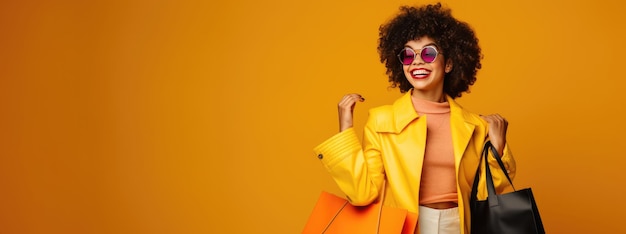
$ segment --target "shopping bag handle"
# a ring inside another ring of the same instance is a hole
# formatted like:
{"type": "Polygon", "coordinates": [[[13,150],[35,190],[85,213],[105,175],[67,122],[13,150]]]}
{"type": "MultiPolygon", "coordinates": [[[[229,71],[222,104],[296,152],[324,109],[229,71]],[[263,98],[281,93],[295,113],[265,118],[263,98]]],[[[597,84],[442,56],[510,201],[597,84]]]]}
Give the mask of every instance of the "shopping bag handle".
{"type": "Polygon", "coordinates": [[[470,200],[471,201],[477,200],[477,195],[478,183],[480,179],[480,170],[483,159],[484,159],[486,174],[486,185],[488,193],[487,199],[490,206],[497,206],[498,204],[495,188],[490,167],[488,162],[489,152],[490,151],[497,162],[499,166],[514,190],[516,190],[504,165],[497,151],[490,141],[486,141],[484,146],[482,152],[478,167],[476,171],[471,193],[470,200]]]}
{"type": "MultiPolygon", "coordinates": [[[[376,230],[376,234],[380,233],[381,220],[382,214],[382,209],[386,191],[386,179],[384,179],[383,182],[381,195],[379,201],[380,205],[378,210],[377,221],[376,230]]],[[[339,210],[337,211],[329,222],[323,230],[322,233],[323,234],[327,231],[336,218],[347,205],[348,201],[346,200],[339,210]]]]}

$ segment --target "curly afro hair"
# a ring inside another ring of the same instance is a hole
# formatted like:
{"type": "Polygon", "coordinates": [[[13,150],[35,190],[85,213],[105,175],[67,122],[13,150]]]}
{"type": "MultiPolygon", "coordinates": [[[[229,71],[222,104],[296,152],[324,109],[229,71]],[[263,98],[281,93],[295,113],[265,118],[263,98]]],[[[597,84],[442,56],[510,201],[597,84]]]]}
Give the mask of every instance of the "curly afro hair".
{"type": "Polygon", "coordinates": [[[452,70],[444,75],[444,92],[452,98],[460,97],[463,92],[469,92],[469,87],[475,83],[477,71],[481,68],[482,55],[475,33],[467,23],[459,21],[452,16],[450,9],[442,7],[441,3],[419,7],[401,6],[399,14],[385,24],[381,25],[379,29],[379,39],[378,52],[380,56],[380,61],[385,64],[387,73],[392,88],[399,87],[402,94],[413,88],[406,78],[401,64],[398,60],[397,55],[405,46],[406,42],[426,36],[434,40],[446,58],[446,63],[452,62],[453,66],[452,70]]]}

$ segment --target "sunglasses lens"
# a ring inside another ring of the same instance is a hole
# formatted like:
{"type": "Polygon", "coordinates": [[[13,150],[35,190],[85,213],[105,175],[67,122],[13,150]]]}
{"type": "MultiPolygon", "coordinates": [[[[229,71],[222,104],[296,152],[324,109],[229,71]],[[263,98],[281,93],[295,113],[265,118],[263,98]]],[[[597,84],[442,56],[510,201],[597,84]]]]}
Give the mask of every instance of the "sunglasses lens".
{"type": "Polygon", "coordinates": [[[427,46],[422,49],[422,53],[420,55],[424,61],[424,62],[428,63],[432,63],[437,57],[437,49],[436,51],[435,47],[427,46]]]}
{"type": "Polygon", "coordinates": [[[415,53],[413,50],[404,48],[406,49],[403,49],[398,56],[400,60],[400,62],[404,65],[410,65],[413,61],[415,57],[415,53]]]}
{"type": "Polygon", "coordinates": [[[438,53],[436,49],[433,47],[427,46],[421,50],[421,55],[420,55],[423,61],[427,63],[432,63],[435,59],[438,53]]]}

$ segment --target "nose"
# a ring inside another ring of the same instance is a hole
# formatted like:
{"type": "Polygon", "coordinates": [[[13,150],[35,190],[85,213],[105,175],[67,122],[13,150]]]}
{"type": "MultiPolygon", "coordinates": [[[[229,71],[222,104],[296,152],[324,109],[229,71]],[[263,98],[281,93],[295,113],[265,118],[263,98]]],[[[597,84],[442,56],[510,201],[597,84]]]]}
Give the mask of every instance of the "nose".
{"type": "Polygon", "coordinates": [[[425,63],[422,58],[420,54],[416,53],[412,63],[412,65],[426,64],[425,63]]]}

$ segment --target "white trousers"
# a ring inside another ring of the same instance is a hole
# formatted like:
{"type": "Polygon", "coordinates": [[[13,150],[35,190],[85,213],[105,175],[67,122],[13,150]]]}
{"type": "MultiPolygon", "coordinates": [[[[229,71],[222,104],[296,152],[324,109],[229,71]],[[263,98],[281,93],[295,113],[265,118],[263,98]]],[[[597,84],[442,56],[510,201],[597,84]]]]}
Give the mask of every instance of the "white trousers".
{"type": "Polygon", "coordinates": [[[418,221],[419,231],[420,234],[460,234],[460,224],[459,209],[458,207],[447,209],[435,209],[423,206],[419,206],[419,217],[418,221]]]}

